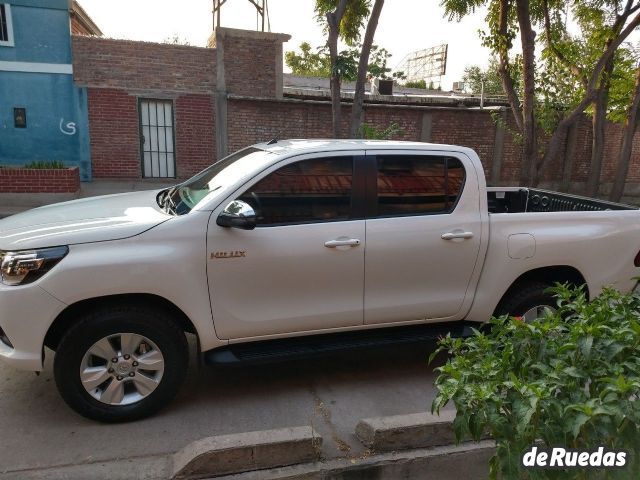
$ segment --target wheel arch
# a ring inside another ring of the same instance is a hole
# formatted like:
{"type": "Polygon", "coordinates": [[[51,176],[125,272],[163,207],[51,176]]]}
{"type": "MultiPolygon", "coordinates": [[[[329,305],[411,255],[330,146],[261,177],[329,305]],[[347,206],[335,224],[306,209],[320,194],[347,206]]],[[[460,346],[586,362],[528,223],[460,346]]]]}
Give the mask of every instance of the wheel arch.
{"type": "Polygon", "coordinates": [[[584,285],[587,298],[589,298],[589,288],[584,276],[577,268],[567,265],[560,266],[550,266],[537,268],[523,273],[515,280],[512,283],[502,296],[495,309],[494,312],[499,311],[501,307],[504,303],[511,295],[525,284],[532,282],[542,282],[551,285],[555,283],[567,283],[578,286],[584,285]]]}
{"type": "Polygon", "coordinates": [[[46,333],[43,345],[55,350],[66,331],[77,322],[79,316],[93,310],[99,309],[112,304],[116,302],[120,305],[125,304],[142,306],[160,309],[169,311],[183,331],[195,334],[198,338],[198,332],[190,318],[178,307],[173,303],[163,297],[152,294],[120,294],[97,297],[82,300],[67,306],[54,320],[46,333]]]}

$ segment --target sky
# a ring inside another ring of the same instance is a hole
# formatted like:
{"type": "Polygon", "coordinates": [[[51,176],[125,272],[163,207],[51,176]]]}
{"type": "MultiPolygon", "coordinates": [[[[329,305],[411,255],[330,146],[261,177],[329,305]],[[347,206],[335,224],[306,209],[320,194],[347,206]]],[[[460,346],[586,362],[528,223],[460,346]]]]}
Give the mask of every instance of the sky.
{"type": "MultiPolygon", "coordinates": [[[[486,66],[491,53],[480,44],[478,30],[483,27],[485,11],[481,10],[460,22],[449,22],[444,16],[444,11],[438,0],[387,0],[382,11],[374,42],[390,51],[392,55],[387,65],[393,69],[410,52],[446,43],[449,45],[448,54],[447,73],[442,79],[442,88],[449,90],[453,82],[462,79],[464,68],[469,65],[486,66]]],[[[158,42],[176,36],[194,46],[205,46],[212,31],[212,0],[109,0],[80,0],[80,3],[107,37],[158,42]]],[[[284,46],[285,51],[297,49],[301,42],[306,41],[317,47],[326,42],[322,29],[314,17],[313,0],[269,0],[269,10],[272,32],[287,33],[293,37],[284,46]]],[[[256,8],[247,0],[228,0],[221,10],[221,26],[256,30],[256,8]]]]}

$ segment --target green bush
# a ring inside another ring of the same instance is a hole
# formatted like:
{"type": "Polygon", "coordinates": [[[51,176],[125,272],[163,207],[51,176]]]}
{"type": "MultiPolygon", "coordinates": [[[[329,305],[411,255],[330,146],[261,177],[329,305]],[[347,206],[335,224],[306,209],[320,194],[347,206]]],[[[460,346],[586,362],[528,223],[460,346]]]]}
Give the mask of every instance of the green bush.
{"type": "Polygon", "coordinates": [[[392,122],[384,129],[376,127],[363,123],[360,130],[360,137],[364,139],[379,140],[388,140],[394,137],[403,137],[405,132],[403,128],[395,122],[392,122]]]}
{"type": "Polygon", "coordinates": [[[413,81],[409,81],[405,82],[403,86],[407,88],[414,88],[427,90],[427,85],[425,80],[423,79],[421,80],[413,81]]]}
{"type": "Polygon", "coordinates": [[[62,169],[66,168],[62,161],[36,161],[25,164],[24,168],[31,169],[62,169]]]}
{"type": "Polygon", "coordinates": [[[435,369],[440,373],[435,383],[438,391],[431,410],[436,412],[452,401],[457,410],[454,426],[457,441],[470,437],[478,441],[486,431],[496,441],[496,452],[489,465],[491,478],[574,479],[601,478],[640,478],[640,463],[637,459],[640,445],[640,296],[607,289],[590,303],[581,289],[558,285],[552,289],[557,298],[558,310],[530,323],[504,317],[492,319],[487,332],[476,331],[467,339],[444,338],[430,360],[439,352],[448,352],[451,356],[444,366],[435,369]],[[602,445],[606,450],[627,451],[627,466],[615,469],[526,469],[521,466],[522,454],[536,444],[541,448],[562,447],[569,449],[593,451],[602,445]]]}

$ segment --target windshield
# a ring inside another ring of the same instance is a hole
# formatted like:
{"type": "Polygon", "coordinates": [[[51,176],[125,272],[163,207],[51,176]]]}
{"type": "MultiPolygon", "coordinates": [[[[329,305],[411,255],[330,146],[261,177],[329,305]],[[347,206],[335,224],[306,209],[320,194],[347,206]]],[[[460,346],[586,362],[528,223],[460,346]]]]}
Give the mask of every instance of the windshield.
{"type": "Polygon", "coordinates": [[[271,153],[254,147],[248,147],[222,159],[183,183],[160,192],[157,199],[160,206],[168,213],[181,215],[189,212],[210,193],[234,183],[254,169],[266,164],[269,160],[271,153]]]}

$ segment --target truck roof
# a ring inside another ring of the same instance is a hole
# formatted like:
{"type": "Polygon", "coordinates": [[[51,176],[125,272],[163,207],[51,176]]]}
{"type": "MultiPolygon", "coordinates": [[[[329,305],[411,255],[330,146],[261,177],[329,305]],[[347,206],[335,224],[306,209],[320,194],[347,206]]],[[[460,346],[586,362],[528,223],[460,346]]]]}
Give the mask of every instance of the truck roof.
{"type": "Polygon", "coordinates": [[[452,145],[407,141],[377,140],[349,139],[287,139],[256,144],[255,147],[274,153],[307,153],[327,151],[361,150],[376,149],[411,150],[419,149],[430,150],[443,150],[455,152],[467,152],[469,148],[452,145]]]}

